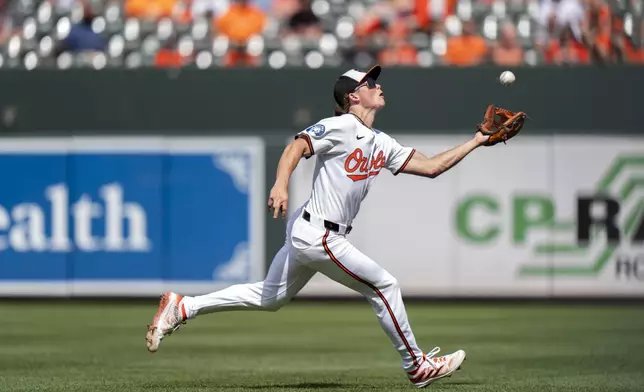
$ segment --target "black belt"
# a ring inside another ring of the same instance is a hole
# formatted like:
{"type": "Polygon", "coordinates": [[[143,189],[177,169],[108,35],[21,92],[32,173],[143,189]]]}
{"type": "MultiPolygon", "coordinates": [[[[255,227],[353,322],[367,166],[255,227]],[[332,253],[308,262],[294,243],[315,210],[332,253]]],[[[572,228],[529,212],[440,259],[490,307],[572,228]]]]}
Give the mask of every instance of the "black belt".
{"type": "MultiPolygon", "coordinates": [[[[335,232],[339,232],[340,230],[339,224],[326,220],[324,220],[324,227],[335,232]]],[[[310,222],[310,213],[307,211],[305,209],[302,215],[303,219],[307,221],[308,222],[310,222]]],[[[346,230],[345,234],[349,234],[350,233],[352,229],[352,225],[349,225],[346,230]]]]}

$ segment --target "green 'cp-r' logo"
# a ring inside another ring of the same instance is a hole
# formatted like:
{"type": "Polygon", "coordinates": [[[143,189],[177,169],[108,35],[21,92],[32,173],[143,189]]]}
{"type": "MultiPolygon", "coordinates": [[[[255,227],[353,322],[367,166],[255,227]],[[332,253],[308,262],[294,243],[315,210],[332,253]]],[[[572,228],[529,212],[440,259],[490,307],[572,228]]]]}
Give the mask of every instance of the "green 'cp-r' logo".
{"type": "MultiPolygon", "coordinates": [[[[644,275],[644,255],[637,256],[634,261],[631,255],[616,255],[617,248],[623,243],[644,245],[644,197],[636,191],[644,185],[644,156],[623,156],[614,160],[606,173],[598,182],[594,190],[585,195],[577,195],[576,220],[556,220],[555,205],[551,195],[515,195],[512,200],[512,240],[515,245],[523,244],[531,230],[551,230],[551,239],[566,235],[574,240],[567,242],[557,242],[552,240],[535,244],[533,250],[534,258],[547,257],[570,260],[567,264],[559,263],[555,266],[540,264],[520,266],[519,275],[597,275],[611,259],[616,259],[618,268],[636,268],[639,264],[644,275]],[[592,211],[598,208],[604,210],[600,217],[592,211]]],[[[484,195],[470,195],[459,203],[456,211],[455,222],[457,233],[462,239],[475,244],[484,244],[495,240],[501,232],[501,221],[488,220],[483,227],[476,227],[475,223],[480,223],[474,214],[479,213],[498,216],[500,204],[496,198],[484,195]]]]}

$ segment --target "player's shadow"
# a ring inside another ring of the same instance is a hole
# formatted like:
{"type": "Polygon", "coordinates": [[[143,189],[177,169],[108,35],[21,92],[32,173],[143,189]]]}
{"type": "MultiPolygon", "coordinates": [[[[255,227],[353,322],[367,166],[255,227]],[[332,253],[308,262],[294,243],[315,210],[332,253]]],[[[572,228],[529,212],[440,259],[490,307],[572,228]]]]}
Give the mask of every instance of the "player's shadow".
{"type": "Polygon", "coordinates": [[[273,389],[330,389],[350,387],[350,384],[334,383],[320,382],[318,383],[306,383],[284,384],[273,384],[263,385],[249,386],[248,389],[260,389],[258,390],[268,389],[272,390],[273,389]]]}

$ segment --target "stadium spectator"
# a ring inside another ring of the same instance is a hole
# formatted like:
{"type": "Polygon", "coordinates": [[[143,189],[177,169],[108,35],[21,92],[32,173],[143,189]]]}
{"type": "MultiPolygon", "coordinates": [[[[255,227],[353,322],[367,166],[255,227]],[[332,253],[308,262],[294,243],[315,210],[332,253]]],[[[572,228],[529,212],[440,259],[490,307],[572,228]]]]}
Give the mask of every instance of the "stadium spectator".
{"type": "Polygon", "coordinates": [[[9,8],[9,0],[0,0],[0,45],[5,45],[12,35],[19,34],[20,30],[21,30],[19,25],[16,21],[16,16],[12,9],[9,8]]]}
{"type": "Polygon", "coordinates": [[[154,61],[154,66],[158,68],[177,68],[183,66],[187,60],[187,59],[182,56],[177,49],[177,41],[176,37],[171,37],[159,48],[155,54],[154,61]]]}
{"type": "Polygon", "coordinates": [[[595,63],[603,63],[611,61],[612,55],[611,32],[611,15],[610,10],[607,5],[603,0],[586,0],[585,16],[581,23],[582,41],[590,51],[591,61],[595,63]]]}
{"type": "Polygon", "coordinates": [[[456,66],[474,66],[483,64],[487,60],[488,52],[488,47],[485,39],[476,33],[476,25],[474,20],[465,20],[462,25],[462,35],[450,37],[447,41],[447,48],[446,53],[443,57],[443,60],[446,64],[456,66]]]}
{"type": "Polygon", "coordinates": [[[591,31],[597,31],[601,26],[610,25],[611,19],[611,12],[609,7],[605,0],[585,0],[584,16],[581,22],[582,29],[591,31]]]}
{"type": "Polygon", "coordinates": [[[228,8],[230,4],[228,0],[190,0],[190,14],[193,20],[197,17],[204,16],[211,18],[215,18],[216,16],[224,13],[228,8]]]}
{"type": "Polygon", "coordinates": [[[101,52],[105,50],[106,42],[104,38],[98,34],[94,32],[91,25],[95,15],[92,12],[91,4],[86,0],[81,0],[77,2],[83,6],[83,17],[80,22],[72,25],[68,35],[60,43],[59,51],[80,52],[101,52]]]}
{"type": "Polygon", "coordinates": [[[524,53],[516,38],[516,30],[515,25],[511,22],[504,22],[501,28],[499,41],[494,44],[492,51],[492,60],[496,65],[511,66],[516,66],[522,64],[524,53]]]}
{"type": "Polygon", "coordinates": [[[458,0],[415,0],[414,7],[414,14],[418,25],[418,29],[428,31],[433,29],[432,23],[436,21],[444,21],[447,16],[454,15],[458,4],[458,0]]]}
{"type": "Polygon", "coordinates": [[[125,0],[125,13],[127,16],[156,21],[157,20],[164,17],[170,17],[183,22],[187,22],[190,18],[190,9],[184,1],[180,0],[125,0]]]}
{"type": "MultiPolygon", "coordinates": [[[[199,16],[206,16],[215,18],[225,13],[228,9],[234,0],[183,0],[190,9],[190,13],[193,18],[199,16]]],[[[297,0],[251,0],[252,4],[266,14],[271,12],[278,4],[284,1],[291,2],[297,2],[297,0]]]]}
{"type": "Polygon", "coordinates": [[[288,31],[289,34],[295,34],[307,40],[318,40],[321,36],[323,32],[320,19],[312,11],[310,7],[310,0],[298,0],[298,7],[290,16],[287,21],[288,31]]]}
{"type": "MultiPolygon", "coordinates": [[[[627,35],[624,29],[623,20],[617,16],[613,16],[611,24],[611,34],[610,39],[611,51],[610,55],[611,55],[610,61],[617,63],[644,63],[644,48],[640,47],[639,48],[633,43],[634,39],[627,35]]],[[[642,36],[641,38],[644,42],[644,28],[640,30],[642,36]]],[[[642,23],[644,26],[644,21],[642,23]]]]}
{"type": "Polygon", "coordinates": [[[381,65],[388,66],[414,66],[418,64],[417,57],[417,49],[407,40],[408,32],[403,26],[399,25],[390,29],[387,40],[387,45],[378,55],[378,60],[381,65]]]}
{"type": "Polygon", "coordinates": [[[214,27],[215,33],[226,37],[230,40],[231,48],[226,55],[225,62],[226,66],[243,65],[258,65],[258,58],[247,53],[245,48],[248,41],[252,36],[261,34],[264,29],[267,19],[266,15],[259,8],[252,4],[250,0],[233,0],[230,6],[224,14],[215,19],[214,27]]]}
{"type": "Polygon", "coordinates": [[[583,5],[580,0],[541,0],[538,19],[539,25],[546,29],[550,27],[551,31],[560,31],[566,28],[570,28],[576,40],[582,40],[582,25],[586,17],[586,13],[583,5]]]}
{"type": "Polygon", "coordinates": [[[233,0],[229,8],[220,16],[215,21],[215,26],[218,32],[226,36],[232,41],[244,44],[253,35],[259,34],[263,31],[266,21],[266,16],[260,9],[253,5],[250,0],[233,0]]]}
{"type": "Polygon", "coordinates": [[[280,22],[286,21],[297,12],[297,11],[301,9],[301,0],[272,0],[272,5],[270,9],[270,15],[280,22]]]}
{"type": "Polygon", "coordinates": [[[416,49],[409,41],[409,34],[418,29],[419,24],[416,19],[415,6],[414,0],[388,0],[378,2],[369,8],[365,16],[356,24],[355,30],[357,52],[361,53],[361,56],[375,57],[374,61],[377,61],[384,65],[417,65],[416,55],[416,49]]]}
{"type": "Polygon", "coordinates": [[[590,63],[590,54],[588,49],[583,44],[583,43],[575,38],[573,31],[571,27],[567,27],[562,32],[559,38],[552,39],[544,54],[545,59],[548,64],[565,65],[578,65],[590,63]]]}
{"type": "Polygon", "coordinates": [[[356,36],[364,38],[369,36],[374,33],[381,32],[387,34],[391,32],[395,34],[401,34],[401,30],[406,34],[419,27],[415,17],[413,0],[388,0],[379,2],[370,7],[365,16],[356,25],[356,36]]]}

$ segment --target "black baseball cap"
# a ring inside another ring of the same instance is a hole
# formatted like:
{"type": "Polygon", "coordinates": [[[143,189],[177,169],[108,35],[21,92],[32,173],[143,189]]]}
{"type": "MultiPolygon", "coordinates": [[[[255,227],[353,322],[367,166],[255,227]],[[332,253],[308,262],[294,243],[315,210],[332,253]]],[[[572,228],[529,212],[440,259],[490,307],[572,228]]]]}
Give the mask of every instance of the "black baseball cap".
{"type": "Polygon", "coordinates": [[[368,78],[372,78],[375,82],[381,73],[381,68],[379,65],[375,65],[366,72],[361,72],[354,69],[349,70],[339,77],[336,82],[334,88],[334,100],[339,107],[343,107],[345,96],[354,91],[356,87],[364,82],[368,78]]]}

